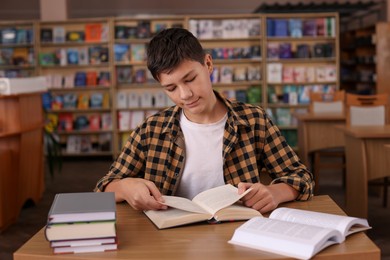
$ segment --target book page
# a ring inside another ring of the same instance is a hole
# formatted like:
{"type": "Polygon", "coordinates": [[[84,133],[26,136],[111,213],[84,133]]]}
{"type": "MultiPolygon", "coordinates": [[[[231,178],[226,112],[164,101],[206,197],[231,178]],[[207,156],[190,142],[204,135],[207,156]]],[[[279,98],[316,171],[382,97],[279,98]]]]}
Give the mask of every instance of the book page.
{"type": "Polygon", "coordinates": [[[167,205],[167,206],[179,209],[186,211],[198,213],[208,213],[207,211],[203,209],[191,200],[182,197],[172,196],[166,196],[164,195],[163,197],[165,202],[161,204],[167,205]]]}
{"type": "Polygon", "coordinates": [[[301,224],[260,217],[254,217],[236,229],[232,238],[229,242],[230,243],[253,248],[288,256],[303,259],[308,259],[326,247],[339,242],[342,240],[342,235],[336,230],[301,224]]]}
{"type": "Polygon", "coordinates": [[[324,213],[296,209],[284,208],[278,208],[273,211],[269,217],[269,218],[310,225],[326,228],[335,229],[339,231],[344,237],[350,234],[370,228],[368,224],[367,220],[346,216],[324,213]],[[354,229],[350,231],[348,230],[355,224],[361,227],[354,227],[354,229]]]}
{"type": "Polygon", "coordinates": [[[239,195],[237,188],[229,184],[210,189],[200,193],[191,200],[203,208],[208,212],[213,215],[219,210],[226,207],[231,205],[247,194],[251,189],[246,190],[243,194],[239,195]]]}
{"type": "Polygon", "coordinates": [[[166,210],[150,210],[144,211],[145,215],[160,229],[183,225],[207,220],[211,217],[208,213],[204,214],[190,212],[174,208],[169,208],[166,210]]]}

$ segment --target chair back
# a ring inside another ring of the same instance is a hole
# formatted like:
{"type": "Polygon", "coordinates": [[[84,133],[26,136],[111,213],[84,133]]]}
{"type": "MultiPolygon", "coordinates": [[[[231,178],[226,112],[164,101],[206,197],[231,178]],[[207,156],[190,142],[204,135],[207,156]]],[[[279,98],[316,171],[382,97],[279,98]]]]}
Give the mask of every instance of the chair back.
{"type": "Polygon", "coordinates": [[[347,125],[357,126],[360,125],[364,126],[377,125],[383,125],[387,123],[388,118],[387,114],[389,102],[389,95],[386,93],[382,94],[370,95],[361,95],[346,93],[346,121],[347,125]]]}
{"type": "Polygon", "coordinates": [[[310,93],[310,102],[309,111],[312,113],[336,113],[343,114],[344,112],[344,106],[345,92],[344,90],[340,90],[333,93],[329,93],[313,92],[310,93]]]}

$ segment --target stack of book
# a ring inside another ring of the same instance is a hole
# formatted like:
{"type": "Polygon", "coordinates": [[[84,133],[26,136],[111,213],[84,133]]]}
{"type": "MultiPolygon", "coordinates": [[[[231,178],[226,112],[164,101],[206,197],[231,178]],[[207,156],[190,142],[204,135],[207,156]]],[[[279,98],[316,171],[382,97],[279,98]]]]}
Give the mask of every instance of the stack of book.
{"type": "Polygon", "coordinates": [[[116,207],[114,193],[105,193],[84,192],[82,193],[64,193],[56,194],[50,210],[48,214],[47,224],[45,228],[45,233],[46,239],[50,242],[50,246],[55,254],[70,253],[103,252],[117,249],[116,223],[116,207]]]}

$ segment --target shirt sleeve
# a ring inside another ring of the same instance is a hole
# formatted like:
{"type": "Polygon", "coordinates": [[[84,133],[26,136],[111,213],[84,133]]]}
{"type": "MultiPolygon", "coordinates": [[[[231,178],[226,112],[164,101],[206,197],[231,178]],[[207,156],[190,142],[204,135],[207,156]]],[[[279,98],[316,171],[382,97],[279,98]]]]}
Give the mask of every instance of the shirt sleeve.
{"type": "Polygon", "coordinates": [[[114,180],[118,180],[129,177],[143,177],[144,173],[144,161],[140,136],[137,131],[133,131],[130,135],[120,154],[116,160],[112,164],[107,174],[98,181],[94,190],[96,192],[103,192],[108,184],[114,180]]]}
{"type": "Polygon", "coordinates": [[[281,133],[277,126],[274,125],[267,115],[265,115],[266,119],[266,132],[264,150],[264,160],[265,166],[273,180],[270,184],[281,183],[285,183],[291,186],[299,192],[299,196],[295,200],[309,200],[313,195],[313,190],[314,182],[312,173],[303,165],[298,157],[291,147],[290,147],[281,133]]]}

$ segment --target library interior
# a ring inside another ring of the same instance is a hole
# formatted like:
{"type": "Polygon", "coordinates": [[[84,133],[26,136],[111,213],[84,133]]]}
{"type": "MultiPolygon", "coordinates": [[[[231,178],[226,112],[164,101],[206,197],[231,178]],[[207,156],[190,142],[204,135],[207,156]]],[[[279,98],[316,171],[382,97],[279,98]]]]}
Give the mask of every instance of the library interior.
{"type": "MultiPolygon", "coordinates": [[[[348,259],[390,259],[390,211],[388,191],[390,184],[390,74],[387,70],[390,66],[390,3],[386,0],[269,0],[223,1],[137,0],[85,1],[67,0],[3,0],[0,9],[0,259],[68,259],[72,252],[86,259],[194,258],[233,259],[275,259],[275,254],[228,243],[234,232],[245,221],[235,221],[214,225],[204,222],[159,230],[141,211],[137,211],[125,203],[116,203],[116,216],[95,229],[107,231],[103,239],[87,235],[81,239],[64,236],[72,231],[49,218],[57,194],[93,192],[98,181],[109,172],[111,165],[120,155],[130,136],[147,118],[176,105],[167,95],[168,90],[160,85],[148,69],[147,52],[150,39],[167,28],[185,28],[196,37],[214,63],[210,78],[213,90],[232,102],[241,102],[260,109],[268,116],[287,144],[312,175],[315,183],[311,200],[282,203],[280,206],[367,219],[370,229],[346,237],[345,241],[319,250],[318,257],[348,259]],[[51,241],[46,235],[59,229],[57,240],[51,241]]],[[[268,185],[275,173],[267,174],[267,163],[259,162],[262,167],[260,175],[261,183],[268,185]]],[[[87,233],[92,221],[84,225],[87,233]]]]}

